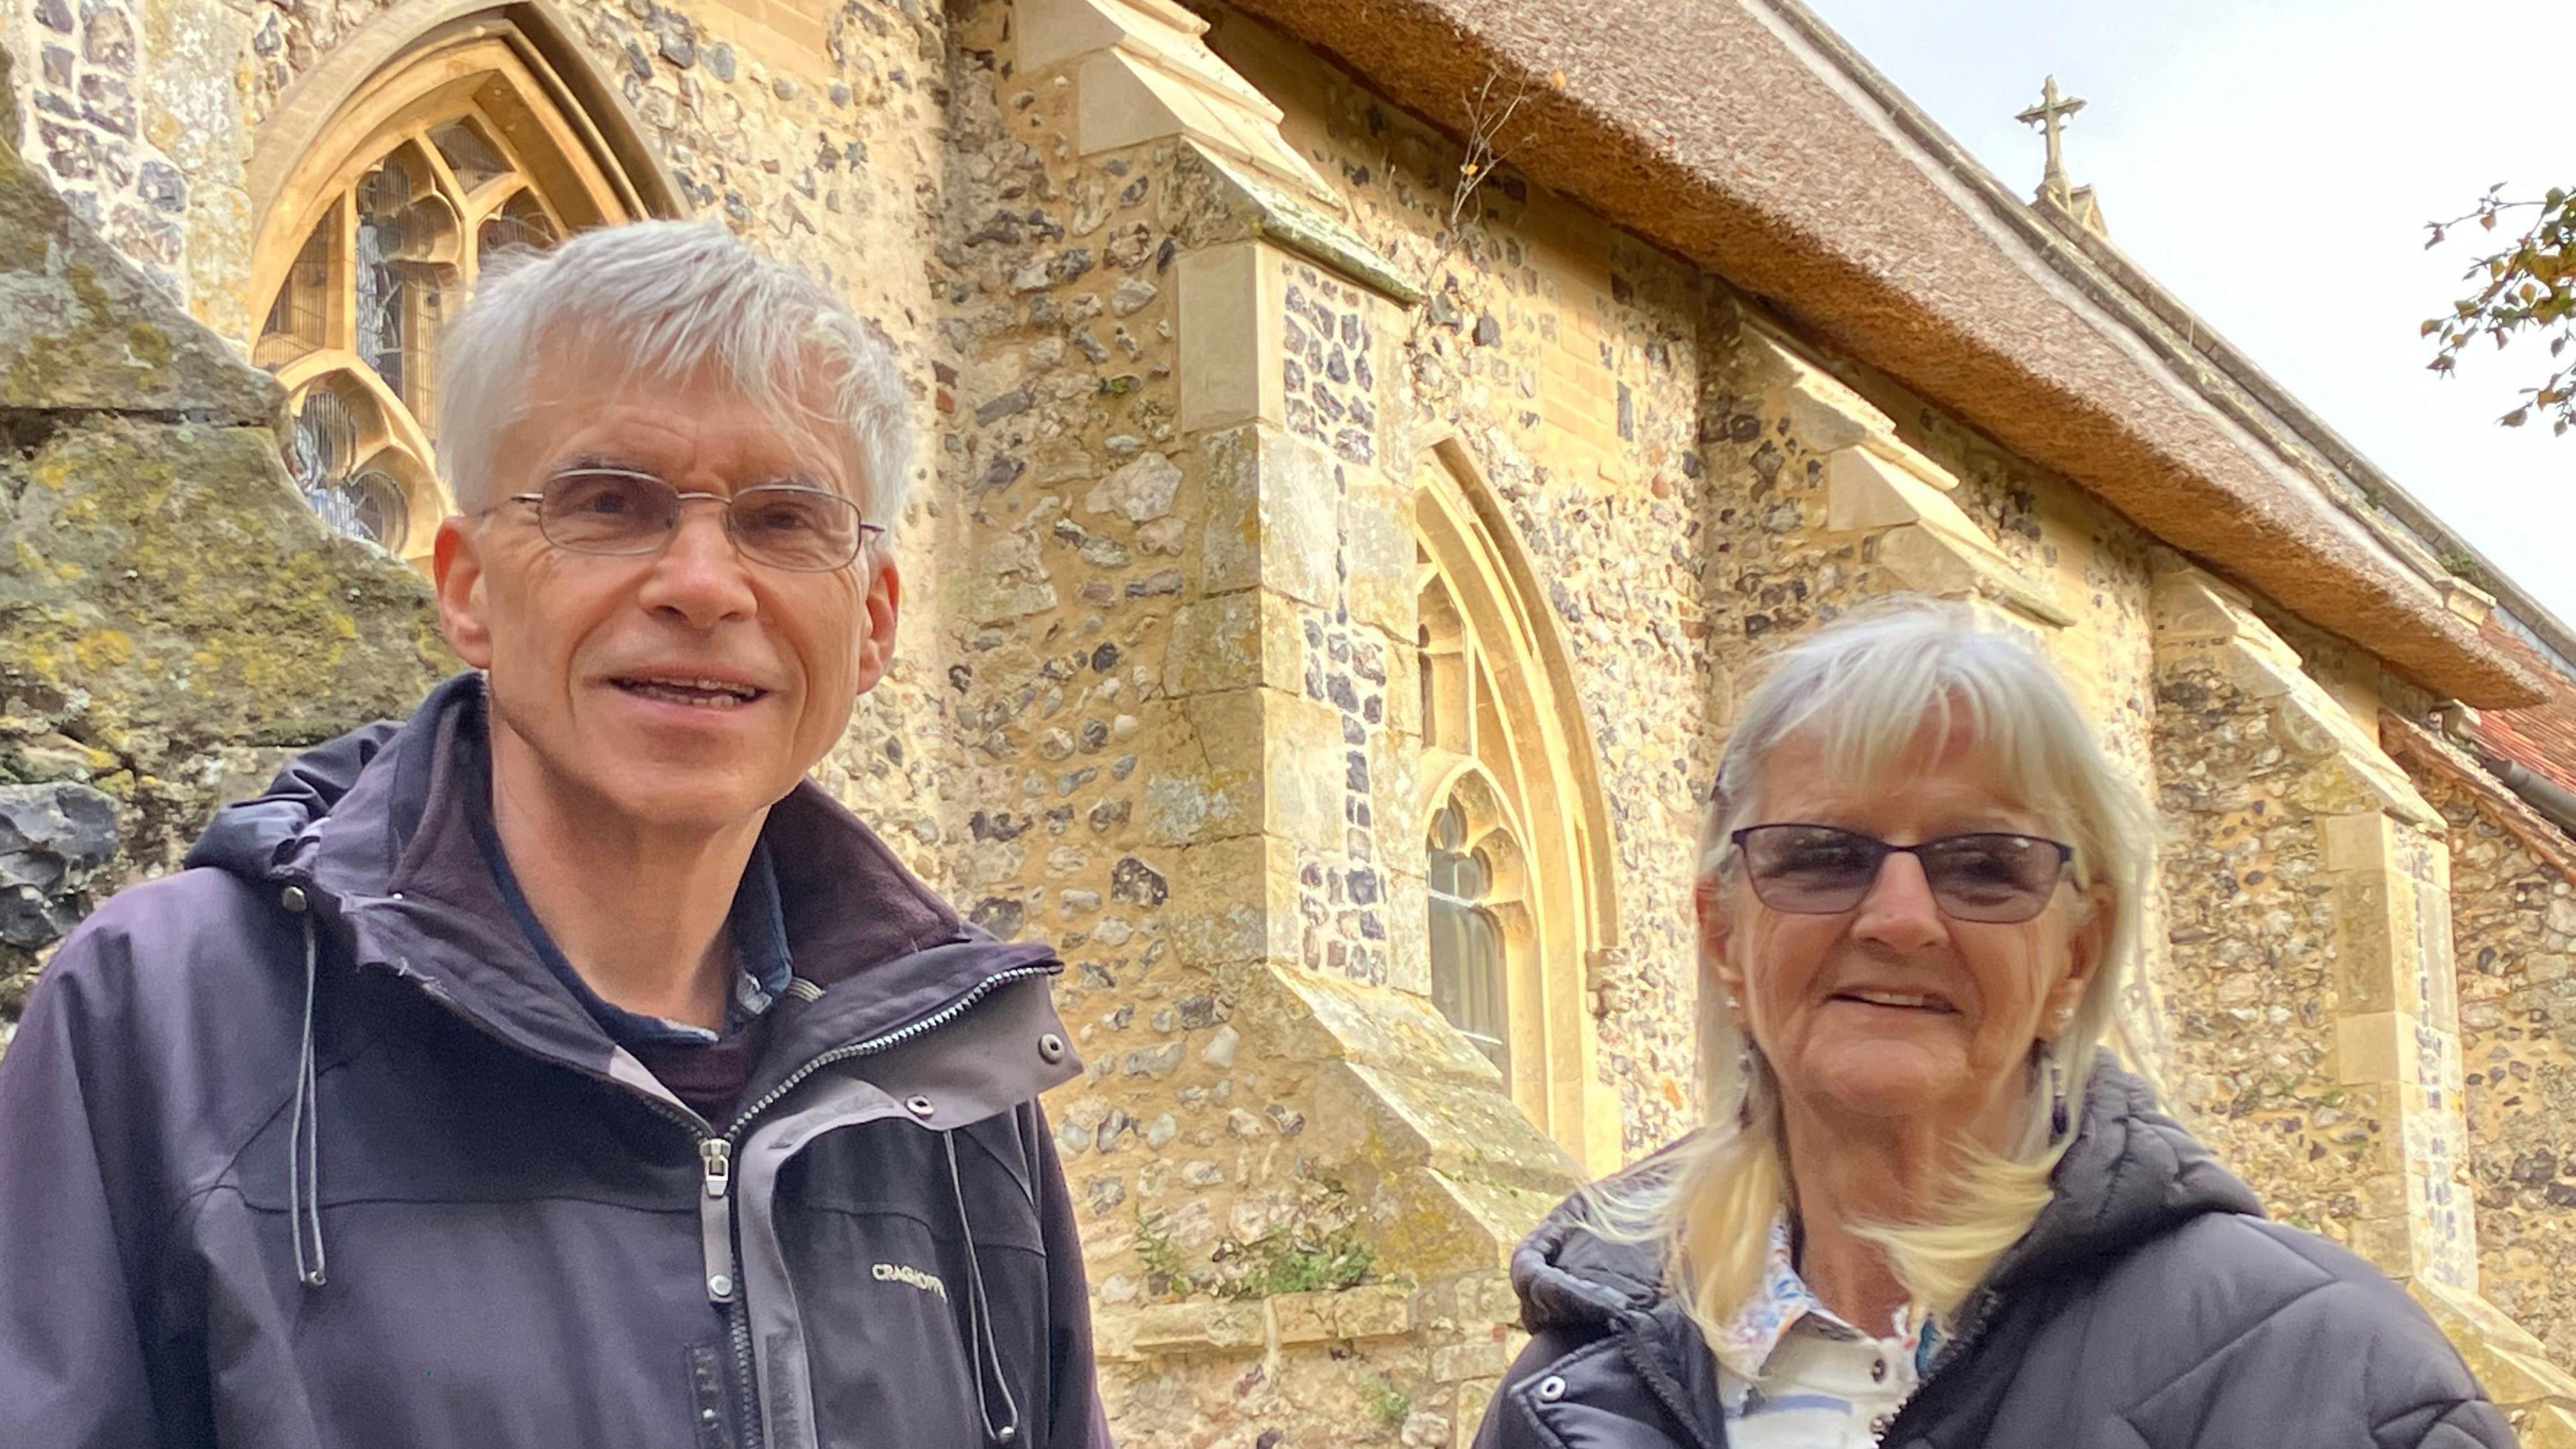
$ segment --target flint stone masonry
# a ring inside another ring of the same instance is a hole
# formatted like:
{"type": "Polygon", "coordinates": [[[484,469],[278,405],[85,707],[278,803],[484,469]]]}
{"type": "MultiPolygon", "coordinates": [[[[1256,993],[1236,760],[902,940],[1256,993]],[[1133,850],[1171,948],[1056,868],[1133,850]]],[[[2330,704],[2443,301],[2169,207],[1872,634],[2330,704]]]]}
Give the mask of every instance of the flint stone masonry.
{"type": "MultiPolygon", "coordinates": [[[[1953,406],[1781,322],[1773,306],[1505,166],[1465,186],[1455,145],[1383,94],[1238,8],[1098,0],[574,0],[517,14],[639,174],[685,209],[812,268],[892,341],[918,430],[913,505],[893,525],[906,602],[893,668],[816,774],[982,928],[1059,950],[1058,1001],[1087,1071],[1047,1102],[1083,1231],[1115,1432],[1136,1446],[1466,1445],[1520,1340],[1507,1249],[1574,1182],[1669,1142],[1697,1120],[1691,867],[1700,815],[1741,695],[1774,650],[1881,594],[1955,597],[2036,642],[2068,673],[2113,758],[2151,793],[2170,836],[2114,1044],[2277,1208],[2408,1278],[2537,1444],[2569,1444],[2576,1323],[2562,1198],[2576,1200],[2553,995],[2576,977],[2576,896],[2510,812],[2386,742],[2439,704],[2409,675],[2164,550],[2164,540],[1953,406]],[[1426,843],[1432,808],[1468,767],[1495,772],[1565,852],[1556,894],[1524,892],[1508,1077],[1433,1006],[1426,843]],[[1472,759],[1426,738],[1423,585],[1435,575],[1471,604],[1485,692],[1472,759]]],[[[0,161],[0,754],[0,1022],[52,941],[107,890],[168,865],[217,800],[249,790],[293,747],[409,706],[446,667],[415,575],[317,528],[280,471],[273,383],[237,363],[270,299],[245,296],[255,228],[300,160],[334,157],[326,91],[400,59],[432,24],[426,0],[24,0],[6,23],[25,150],[0,161]]],[[[2060,426],[2017,415],[2010,435],[2057,440],[2060,426]]]]}

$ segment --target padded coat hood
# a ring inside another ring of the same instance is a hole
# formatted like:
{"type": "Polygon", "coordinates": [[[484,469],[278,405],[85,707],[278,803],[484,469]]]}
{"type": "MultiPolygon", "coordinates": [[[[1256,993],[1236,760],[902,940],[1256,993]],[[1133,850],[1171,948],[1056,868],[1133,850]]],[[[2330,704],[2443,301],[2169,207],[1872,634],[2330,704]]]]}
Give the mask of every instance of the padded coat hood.
{"type": "MultiPolygon", "coordinates": [[[[2338,1449],[2354,1445],[2510,1449],[2511,1435],[2450,1346],[2404,1292],[2364,1262],[2316,1237],[2264,1221],[2255,1195],[2156,1105],[2143,1082],[2105,1063],[2091,1081],[2077,1133],[2053,1175],[2053,1199],[1961,1310],[1950,1341],[1881,1442],[1938,1449],[2046,1449],[2066,1445],[2170,1446],[2260,1444],[2269,1449],[2338,1449]]],[[[1714,1354],[1663,1280],[1661,1244],[1614,1241],[1594,1232],[1584,1197],[1563,1204],[1515,1253],[1511,1271],[1532,1339],[1486,1413],[1479,1449],[1722,1448],[1725,1439],[1714,1354]]],[[[1664,1171],[1657,1158],[1630,1171],[1664,1171]]]]}

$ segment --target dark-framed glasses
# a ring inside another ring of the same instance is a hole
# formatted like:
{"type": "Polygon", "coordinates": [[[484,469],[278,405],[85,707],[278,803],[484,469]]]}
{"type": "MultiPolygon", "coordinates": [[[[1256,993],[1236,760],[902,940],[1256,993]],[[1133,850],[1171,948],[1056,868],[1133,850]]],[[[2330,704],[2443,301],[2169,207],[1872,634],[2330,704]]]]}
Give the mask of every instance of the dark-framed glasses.
{"type": "Polygon", "coordinates": [[[786,570],[822,573],[843,567],[855,560],[866,537],[881,527],[863,522],[856,503],[833,490],[797,482],[764,483],[728,495],[682,491],[650,473],[613,467],[575,467],[553,474],[540,492],[510,495],[506,501],[533,506],[541,534],[550,544],[574,553],[631,557],[659,552],[676,533],[686,504],[704,499],[721,505],[727,534],[747,561],[786,570]]]}
{"type": "Polygon", "coordinates": [[[1800,823],[1774,823],[1737,830],[1729,837],[1742,856],[1754,896],[1771,909],[1798,914],[1838,914],[1856,909],[1871,891],[1888,856],[1902,853],[1916,857],[1937,907],[1946,915],[1962,921],[2007,924],[2030,920],[2045,908],[2073,858],[2074,848],[2058,841],[2012,833],[1962,833],[1903,847],[1840,828],[1800,823]]]}

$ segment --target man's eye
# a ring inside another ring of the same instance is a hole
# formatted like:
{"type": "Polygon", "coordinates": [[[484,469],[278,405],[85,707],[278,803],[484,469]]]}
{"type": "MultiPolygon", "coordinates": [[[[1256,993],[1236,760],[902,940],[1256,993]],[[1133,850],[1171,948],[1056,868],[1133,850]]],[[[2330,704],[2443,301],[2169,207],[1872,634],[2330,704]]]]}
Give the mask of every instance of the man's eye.
{"type": "Polygon", "coordinates": [[[812,505],[791,501],[762,501],[746,521],[747,526],[762,533],[788,534],[812,531],[822,526],[817,509],[812,505]]]}

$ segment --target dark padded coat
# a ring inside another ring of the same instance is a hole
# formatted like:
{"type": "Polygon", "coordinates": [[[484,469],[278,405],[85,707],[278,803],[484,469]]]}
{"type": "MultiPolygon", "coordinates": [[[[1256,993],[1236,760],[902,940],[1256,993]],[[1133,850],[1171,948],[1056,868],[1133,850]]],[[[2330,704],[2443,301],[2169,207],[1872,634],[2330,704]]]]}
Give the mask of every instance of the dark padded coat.
{"type": "Polygon", "coordinates": [[[452,744],[480,684],[470,675],[442,688],[407,727],[377,726],[307,755],[260,798],[222,813],[182,873],[116,895],[60,947],[0,1064],[0,1446],[137,1449],[149,1446],[710,1449],[726,1446],[1082,1449],[1101,1440],[1079,1246],[1038,1093],[1078,1070],[1048,999],[1049,949],[996,943],[924,889],[858,821],[809,784],[778,804],[766,827],[797,976],[833,984],[778,999],[746,1093],[729,1121],[703,1121],[607,1037],[512,924],[460,810],[452,744]]]}
{"type": "MultiPolygon", "coordinates": [[[[2097,1074],[2078,1135],[2056,1173],[2056,1197],[1960,1314],[1958,1332],[1880,1442],[1918,1449],[2509,1449],[2512,1435],[2450,1345],[2402,1290],[2366,1263],[2315,1236],[2263,1220],[2251,1192],[2154,1105],[2142,1083],[2107,1066],[2097,1074]]],[[[1516,1252],[1512,1273],[1533,1338],[1491,1402],[1477,1449],[1717,1449],[1726,1442],[1713,1357],[1699,1332],[1660,1283],[1654,1246],[1606,1242],[1585,1228],[1579,1198],[1561,1209],[1516,1252]]]]}

